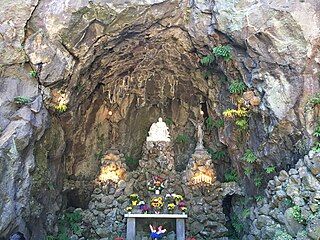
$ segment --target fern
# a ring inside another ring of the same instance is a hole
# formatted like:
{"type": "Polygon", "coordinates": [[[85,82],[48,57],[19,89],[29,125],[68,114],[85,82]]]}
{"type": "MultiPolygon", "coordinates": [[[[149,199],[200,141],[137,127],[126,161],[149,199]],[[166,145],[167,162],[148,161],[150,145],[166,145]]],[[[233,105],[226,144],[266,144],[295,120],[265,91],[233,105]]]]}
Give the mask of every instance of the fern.
{"type": "Polygon", "coordinates": [[[231,170],[231,171],[224,174],[224,175],[226,182],[236,181],[238,177],[237,172],[236,174],[236,170],[231,170]]]}
{"type": "Polygon", "coordinates": [[[235,122],[238,127],[242,130],[247,130],[249,129],[249,125],[248,124],[247,119],[243,119],[245,118],[241,119],[237,119],[235,122]]]}
{"type": "Polygon", "coordinates": [[[237,80],[232,80],[229,88],[231,94],[241,94],[245,91],[247,87],[246,86],[243,81],[237,80]]]}
{"type": "Polygon", "coordinates": [[[181,143],[186,143],[188,138],[186,135],[182,134],[183,135],[178,135],[176,138],[176,142],[181,143]]]}
{"type": "Polygon", "coordinates": [[[211,54],[209,55],[208,55],[204,57],[200,60],[200,63],[203,65],[209,65],[214,61],[215,57],[211,54]]]}
{"type": "Polygon", "coordinates": [[[267,174],[271,174],[271,173],[275,172],[276,168],[275,166],[267,166],[265,170],[267,174]]]}
{"type": "Polygon", "coordinates": [[[244,169],[244,174],[248,176],[250,176],[253,172],[253,168],[249,167],[245,168],[244,169]]]}
{"type": "Polygon", "coordinates": [[[19,105],[25,105],[29,103],[30,103],[31,99],[29,97],[21,96],[16,96],[18,97],[14,97],[14,102],[19,105]]]}
{"type": "Polygon", "coordinates": [[[242,158],[243,161],[250,163],[254,163],[257,159],[257,158],[253,151],[249,149],[247,149],[244,154],[242,158]]]}
{"type": "Polygon", "coordinates": [[[214,121],[213,116],[212,118],[211,116],[207,118],[205,122],[206,128],[210,130],[213,129],[214,125],[214,121]]]}
{"type": "Polygon", "coordinates": [[[229,46],[224,46],[220,45],[218,46],[213,48],[212,51],[213,55],[216,57],[224,57],[222,58],[226,61],[228,61],[232,59],[231,51],[233,49],[229,46]]]}

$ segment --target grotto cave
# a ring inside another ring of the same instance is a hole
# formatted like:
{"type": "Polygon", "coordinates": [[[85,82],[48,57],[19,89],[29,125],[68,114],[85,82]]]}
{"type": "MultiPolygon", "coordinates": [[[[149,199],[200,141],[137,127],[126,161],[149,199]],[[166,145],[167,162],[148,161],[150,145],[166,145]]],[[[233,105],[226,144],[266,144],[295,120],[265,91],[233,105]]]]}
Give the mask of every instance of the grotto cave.
{"type": "Polygon", "coordinates": [[[0,16],[0,239],[8,239],[15,234],[23,234],[27,240],[108,240],[121,239],[236,240],[283,239],[320,240],[320,156],[319,87],[320,3],[316,0],[301,1],[287,0],[241,0],[233,1],[211,0],[96,0],[89,1],[37,0],[7,0],[1,3],[0,16]],[[157,229],[161,225],[168,231],[152,236],[153,226],[157,229]]]}

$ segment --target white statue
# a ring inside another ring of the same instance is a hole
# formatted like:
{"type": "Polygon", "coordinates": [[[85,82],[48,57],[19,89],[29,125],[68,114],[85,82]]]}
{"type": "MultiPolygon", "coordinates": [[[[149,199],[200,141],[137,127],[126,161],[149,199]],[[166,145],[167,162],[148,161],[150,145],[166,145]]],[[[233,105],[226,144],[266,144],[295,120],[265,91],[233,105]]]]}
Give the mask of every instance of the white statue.
{"type": "Polygon", "coordinates": [[[166,123],[162,121],[162,120],[161,116],[158,120],[158,122],[152,124],[149,131],[149,136],[147,137],[147,141],[161,141],[170,142],[170,138],[168,128],[166,125],[166,123]]]}
{"type": "Polygon", "coordinates": [[[203,139],[204,133],[202,128],[203,126],[203,122],[200,120],[196,121],[192,119],[189,118],[190,121],[192,122],[196,129],[197,142],[196,149],[200,150],[203,149],[204,149],[203,143],[203,139]]]}

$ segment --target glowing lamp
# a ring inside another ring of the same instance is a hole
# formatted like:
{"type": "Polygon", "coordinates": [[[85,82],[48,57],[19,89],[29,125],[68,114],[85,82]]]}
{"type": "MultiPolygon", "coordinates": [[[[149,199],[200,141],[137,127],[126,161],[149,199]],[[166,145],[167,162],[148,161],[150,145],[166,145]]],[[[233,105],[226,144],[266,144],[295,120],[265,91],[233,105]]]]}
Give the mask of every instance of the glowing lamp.
{"type": "Polygon", "coordinates": [[[192,179],[192,184],[196,185],[199,184],[207,184],[211,185],[213,180],[213,177],[209,175],[205,174],[201,172],[197,173],[192,179]]]}

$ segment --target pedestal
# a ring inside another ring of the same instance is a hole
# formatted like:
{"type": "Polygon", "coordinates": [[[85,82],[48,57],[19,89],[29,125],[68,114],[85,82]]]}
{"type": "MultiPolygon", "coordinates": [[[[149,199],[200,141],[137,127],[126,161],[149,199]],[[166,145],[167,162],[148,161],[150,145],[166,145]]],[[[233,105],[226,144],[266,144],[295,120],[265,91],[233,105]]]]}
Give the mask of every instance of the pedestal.
{"type": "MultiPolygon", "coordinates": [[[[129,240],[135,240],[136,238],[135,239],[136,233],[136,219],[134,218],[128,218],[127,221],[127,235],[126,239],[129,240]]],[[[130,215],[132,215],[131,213],[130,215]]]]}

